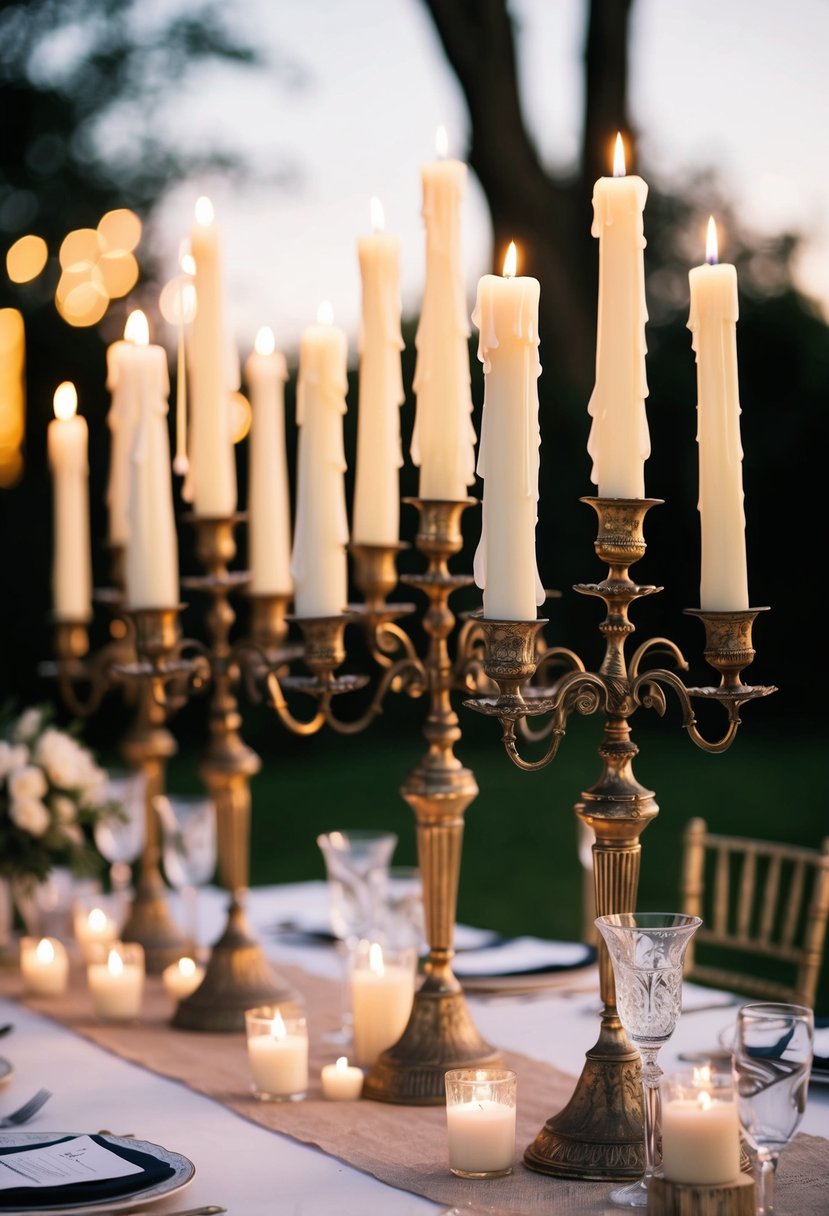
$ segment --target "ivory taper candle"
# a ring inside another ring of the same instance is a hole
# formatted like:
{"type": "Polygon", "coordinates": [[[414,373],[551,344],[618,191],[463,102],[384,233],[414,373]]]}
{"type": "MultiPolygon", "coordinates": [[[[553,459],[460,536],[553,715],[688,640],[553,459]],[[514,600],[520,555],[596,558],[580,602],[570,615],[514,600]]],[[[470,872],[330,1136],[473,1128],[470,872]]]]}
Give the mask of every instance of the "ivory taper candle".
{"type": "Polygon", "coordinates": [[[125,391],[134,399],[135,427],[131,458],[128,516],[129,532],[125,564],[126,602],[130,608],[169,608],[179,604],[178,553],[172,493],[171,464],[167,417],[168,411],[169,378],[166,353],[162,347],[150,344],[146,317],[139,309],[130,315],[125,332],[129,340],[120,354],[120,373],[125,391]]]}
{"type": "Polygon", "coordinates": [[[440,127],[436,141],[439,159],[422,167],[423,215],[426,231],[426,268],[424,294],[416,340],[417,354],[414,387],[418,402],[411,446],[412,461],[420,468],[419,496],[431,500],[460,500],[467,497],[467,488],[473,483],[475,435],[471,417],[472,408],[468,344],[469,328],[461,254],[461,207],[467,175],[466,164],[446,158],[446,132],[440,127]]]}
{"type": "Polygon", "coordinates": [[[84,622],[91,618],[91,551],[89,511],[88,425],[77,413],[77,393],[73,384],[67,381],[59,385],[54,394],[54,419],[47,428],[47,449],[53,484],[53,602],[54,614],[57,620],[84,622]]]}
{"type": "Polygon", "coordinates": [[[345,610],[347,603],[347,573],[346,550],[348,535],[344,482],[346,465],[343,443],[343,417],[346,411],[347,371],[347,346],[345,333],[333,324],[333,314],[329,304],[322,304],[318,316],[318,325],[309,327],[301,334],[296,418],[299,429],[295,530],[291,565],[296,616],[304,618],[337,615],[345,610]]]}
{"type": "Polygon", "coordinates": [[[718,263],[716,224],[709,219],[707,262],[689,272],[691,306],[689,321],[697,364],[699,472],[699,506],[701,530],[701,571],[700,606],[707,611],[740,610],[748,607],[747,573],[738,373],[736,346],[736,322],[738,318],[737,274],[734,265],[718,263]]]}
{"type": "Polygon", "coordinates": [[[246,380],[250,394],[252,417],[249,447],[248,538],[251,576],[250,591],[255,594],[290,594],[292,587],[290,571],[290,503],[285,434],[284,384],[288,377],[284,355],[275,350],[274,334],[265,326],[257,334],[254,348],[245,365],[246,380]]]}
{"type": "Polygon", "coordinates": [[[403,347],[400,323],[399,240],[383,232],[383,211],[378,199],[371,198],[372,233],[357,241],[362,287],[362,323],[358,410],[358,426],[352,540],[362,544],[396,544],[399,539],[399,470],[402,465],[399,408],[404,399],[400,353],[403,347]]]}
{"type": "Polygon", "coordinates": [[[625,176],[624,148],[619,134],[614,159],[614,177],[600,177],[594,185],[592,234],[599,239],[599,282],[595,387],[588,407],[592,422],[587,449],[593,461],[591,479],[598,487],[598,496],[616,498],[644,498],[644,463],[651,451],[645,404],[648,393],[645,368],[647,307],[645,302],[643,213],[648,187],[638,175],[625,176]]]}
{"type": "Polygon", "coordinates": [[[535,546],[537,515],[540,435],[537,379],[540,374],[538,324],[540,285],[536,278],[516,277],[516,246],[511,242],[504,267],[504,277],[485,275],[480,279],[473,321],[480,331],[478,355],[484,367],[485,389],[477,472],[484,482],[482,532],[474,563],[475,582],[483,589],[484,616],[491,619],[535,620],[537,606],[545,600],[537,570],[535,546]]]}
{"type": "Polygon", "coordinates": [[[106,387],[110,393],[111,403],[107,416],[107,422],[110,433],[110,461],[107,494],[108,520],[108,536],[111,546],[126,546],[128,535],[128,506],[130,467],[130,456],[135,426],[134,398],[125,392],[122,383],[120,364],[125,341],[119,338],[107,348],[106,360],[107,372],[106,387]]]}
{"type": "Polygon", "coordinates": [[[195,267],[196,308],[191,335],[190,400],[190,481],[194,515],[210,518],[227,518],[235,513],[237,501],[236,472],[229,399],[228,341],[224,325],[219,234],[211,201],[203,197],[197,200],[195,222],[191,230],[191,249],[195,267]]]}

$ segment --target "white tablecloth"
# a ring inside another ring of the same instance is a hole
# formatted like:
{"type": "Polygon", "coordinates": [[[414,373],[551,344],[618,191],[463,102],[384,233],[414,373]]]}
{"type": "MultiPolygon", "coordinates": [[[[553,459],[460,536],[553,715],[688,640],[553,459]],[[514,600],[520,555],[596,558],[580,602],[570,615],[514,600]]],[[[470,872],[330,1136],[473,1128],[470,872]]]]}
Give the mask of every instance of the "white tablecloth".
{"type": "MultiPolygon", "coordinates": [[[[0,1116],[18,1106],[39,1087],[46,1086],[55,1094],[31,1125],[31,1130],[94,1131],[105,1128],[117,1134],[132,1133],[185,1154],[196,1164],[196,1177],[187,1190],[151,1206],[152,1213],[167,1213],[207,1203],[221,1204],[234,1216],[410,1216],[441,1210],[435,1204],[389,1187],[316,1150],[254,1125],[210,1100],[111,1055],[50,1021],[8,1001],[0,1001],[0,1021],[14,1021],[15,1031],[0,1042],[0,1054],[11,1060],[15,1071],[0,1089],[0,1116]]],[[[470,998],[473,1015],[482,1033],[493,1043],[547,1061],[570,1073],[579,1071],[582,1053],[595,1042],[597,994],[538,993],[528,998],[470,998]]],[[[336,978],[339,964],[335,951],[281,938],[272,931],[277,923],[299,917],[324,921],[325,889],[323,882],[253,890],[249,905],[251,918],[272,957],[336,978]]],[[[696,1012],[688,1008],[660,1061],[667,1071],[677,1067],[680,1051],[715,1049],[719,1032],[733,1020],[733,1007],[696,1012]]],[[[829,1090],[812,1087],[802,1130],[829,1137],[829,1090]]],[[[203,900],[202,928],[206,937],[215,936],[222,925],[223,897],[209,892],[203,900]]],[[[700,992],[690,991],[688,1004],[700,1003],[700,992]]]]}

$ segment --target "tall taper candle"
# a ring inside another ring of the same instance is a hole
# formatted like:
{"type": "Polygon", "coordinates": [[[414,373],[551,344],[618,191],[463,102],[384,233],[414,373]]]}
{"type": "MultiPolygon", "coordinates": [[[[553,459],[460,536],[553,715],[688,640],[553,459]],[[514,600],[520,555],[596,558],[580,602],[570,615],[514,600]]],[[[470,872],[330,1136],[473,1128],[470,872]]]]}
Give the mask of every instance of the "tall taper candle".
{"type": "Polygon", "coordinates": [[[226,518],[235,512],[237,500],[236,473],[229,400],[231,370],[228,366],[228,342],[224,327],[219,237],[211,201],[201,197],[196,203],[196,220],[191,230],[191,246],[195,267],[196,312],[193,321],[191,341],[190,396],[190,472],[194,514],[201,517],[226,518]]]}
{"type": "Polygon", "coordinates": [[[287,370],[284,356],[275,350],[274,336],[270,328],[264,327],[257,333],[254,349],[244,366],[251,402],[252,418],[249,444],[248,559],[251,576],[250,591],[255,594],[290,594],[292,586],[290,572],[290,503],[285,435],[284,384],[287,379],[287,370]]]}
{"type": "Polygon", "coordinates": [[[477,471],[484,481],[482,533],[474,561],[475,582],[483,589],[484,616],[491,619],[532,620],[545,597],[537,571],[535,544],[537,516],[540,435],[537,379],[540,374],[538,323],[540,284],[535,278],[515,277],[516,249],[511,242],[502,277],[487,274],[479,280],[476,307],[472,319],[480,331],[478,355],[485,369],[485,393],[477,471]]]}
{"type": "Polygon", "coordinates": [[[689,272],[691,304],[689,322],[697,362],[699,471],[699,506],[701,530],[701,571],[700,606],[709,611],[738,610],[748,608],[747,574],[739,392],[736,341],[738,306],[737,274],[734,265],[718,263],[716,228],[712,217],[709,221],[707,262],[689,272]]]}
{"type": "Polygon", "coordinates": [[[126,343],[122,338],[112,343],[107,349],[106,357],[107,375],[106,386],[110,393],[111,403],[107,416],[107,422],[110,433],[110,461],[107,493],[108,521],[108,536],[110,544],[117,546],[126,546],[128,535],[128,503],[131,447],[135,427],[134,398],[124,393],[121,378],[121,353],[126,343]]]}
{"type": "Polygon", "coordinates": [[[168,420],[169,379],[166,353],[162,347],[150,344],[146,316],[140,311],[134,311],[129,317],[125,334],[129,339],[120,355],[120,370],[124,391],[133,397],[136,421],[131,458],[128,516],[129,530],[125,564],[126,602],[130,608],[170,608],[179,603],[178,554],[173,505],[168,420]]]}
{"type": "Polygon", "coordinates": [[[346,468],[343,444],[343,416],[346,412],[347,370],[347,345],[344,331],[334,326],[330,305],[321,305],[318,325],[307,328],[301,335],[297,395],[297,423],[300,428],[297,467],[296,517],[291,569],[296,617],[334,616],[344,611],[347,604],[347,574],[346,551],[348,527],[343,476],[346,468]]]}
{"type": "Polygon", "coordinates": [[[399,408],[404,399],[400,353],[403,347],[400,323],[399,240],[383,232],[383,211],[378,199],[372,197],[371,206],[373,232],[357,241],[362,285],[362,324],[358,411],[358,426],[352,540],[362,544],[395,544],[399,539],[399,469],[402,465],[399,408]]]}
{"type": "MultiPolygon", "coordinates": [[[[461,255],[461,206],[466,180],[466,165],[456,160],[439,159],[422,167],[423,213],[426,229],[426,276],[420,320],[416,337],[417,357],[414,385],[418,405],[411,445],[412,462],[420,468],[419,497],[432,500],[460,500],[467,497],[467,488],[473,483],[475,434],[471,418],[472,409],[468,344],[469,327],[461,255]]],[[[443,128],[438,129],[438,157],[446,156],[446,135],[443,128]]]]}
{"type": "Polygon", "coordinates": [[[598,487],[599,497],[644,498],[644,462],[651,453],[645,403],[648,392],[645,367],[647,310],[645,301],[643,212],[648,187],[639,176],[625,176],[624,150],[620,134],[617,139],[613,177],[602,177],[595,183],[593,196],[594,216],[592,235],[599,238],[599,283],[596,370],[596,379],[588,410],[593,419],[587,449],[593,461],[591,479],[598,487]]]}
{"type": "Polygon", "coordinates": [[[56,390],[54,396],[54,420],[50,422],[47,431],[47,451],[53,482],[53,607],[56,620],[84,622],[91,618],[91,553],[88,478],[88,425],[77,413],[77,393],[72,382],[63,382],[56,390]]]}

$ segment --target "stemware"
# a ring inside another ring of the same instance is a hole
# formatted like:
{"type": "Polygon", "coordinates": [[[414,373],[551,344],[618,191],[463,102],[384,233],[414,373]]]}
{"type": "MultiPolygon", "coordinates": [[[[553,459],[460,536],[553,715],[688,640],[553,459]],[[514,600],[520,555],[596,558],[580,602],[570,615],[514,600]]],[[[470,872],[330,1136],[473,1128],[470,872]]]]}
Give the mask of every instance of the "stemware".
{"type": "Polygon", "coordinates": [[[142,771],[113,772],[108,775],[106,797],[113,810],[96,820],[93,831],[95,844],[104,859],[110,863],[110,879],[112,891],[117,895],[119,903],[124,902],[132,879],[131,865],[140,855],[144,846],[146,821],[145,806],[146,780],[142,771]]]}
{"type": "Polygon", "coordinates": [[[217,832],[215,803],[210,799],[198,796],[175,796],[159,795],[154,798],[154,806],[159,816],[162,830],[162,863],[167,880],[180,893],[186,909],[187,932],[195,947],[199,945],[198,920],[198,889],[212,878],[217,864],[217,832]]]}
{"type": "Polygon", "coordinates": [[[758,1214],[765,1216],[774,1211],[774,1179],[780,1155],[801,1122],[806,1104],[814,1037],[814,1019],[812,1010],[802,1006],[778,1003],[753,1003],[745,1005],[738,1011],[736,1033],[733,1051],[733,1066],[741,1126],[758,1157],[758,1214]]]}
{"type": "Polygon", "coordinates": [[[657,1062],[658,1051],[673,1033],[681,1010],[682,967],[687,944],[702,922],[699,917],[675,913],[637,913],[612,914],[598,917],[595,923],[607,946],[614,972],[618,1013],[623,1027],[639,1052],[642,1068],[645,1168],[642,1180],[611,1191],[610,1200],[621,1207],[647,1207],[649,1180],[657,1170],[660,1127],[659,1083],[663,1072],[657,1062]]]}
{"type": "Polygon", "coordinates": [[[329,898],[329,917],[332,931],[339,942],[339,951],[342,957],[340,1013],[340,1027],[326,1036],[329,1042],[344,1045],[350,1043],[352,1035],[348,958],[361,940],[378,936],[385,914],[388,896],[390,863],[398,838],[394,833],[355,829],[321,833],[316,839],[325,863],[329,898]]]}

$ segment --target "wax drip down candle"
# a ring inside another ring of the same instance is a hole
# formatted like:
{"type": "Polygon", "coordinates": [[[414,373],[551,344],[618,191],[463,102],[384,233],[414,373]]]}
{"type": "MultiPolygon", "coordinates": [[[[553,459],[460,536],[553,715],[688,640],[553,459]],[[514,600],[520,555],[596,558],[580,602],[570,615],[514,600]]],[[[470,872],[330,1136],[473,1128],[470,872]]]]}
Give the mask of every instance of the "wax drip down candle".
{"type": "Polygon", "coordinates": [[[712,216],[708,224],[706,263],[689,271],[691,308],[688,324],[697,361],[699,474],[699,506],[701,533],[701,608],[711,611],[740,610],[748,607],[747,572],[738,373],[736,343],[736,322],[738,318],[737,272],[735,266],[719,262],[716,226],[712,216]]]}
{"type": "Polygon", "coordinates": [[[276,350],[273,332],[265,326],[257,334],[253,351],[246,362],[245,373],[251,400],[252,419],[249,446],[249,489],[248,493],[250,590],[255,594],[290,594],[292,586],[290,571],[290,501],[285,434],[284,385],[288,377],[284,355],[276,350]]]}
{"type": "Polygon", "coordinates": [[[478,354],[485,373],[484,403],[477,470],[484,483],[482,533],[474,561],[475,582],[483,591],[484,616],[490,619],[532,620],[545,597],[537,570],[535,546],[538,494],[540,430],[537,380],[541,370],[538,354],[538,315],[540,284],[535,278],[515,277],[517,259],[516,246],[511,242],[505,262],[504,276],[484,275],[479,282],[476,307],[472,318],[480,332],[478,354]]]}
{"type": "Polygon", "coordinates": [[[599,281],[595,386],[588,408],[592,421],[587,450],[593,461],[591,478],[601,497],[637,499],[644,497],[644,463],[651,451],[645,404],[648,391],[645,368],[647,307],[645,302],[643,212],[649,188],[639,176],[625,174],[624,144],[619,133],[614,154],[614,177],[600,177],[594,185],[592,235],[599,239],[599,281]]]}

